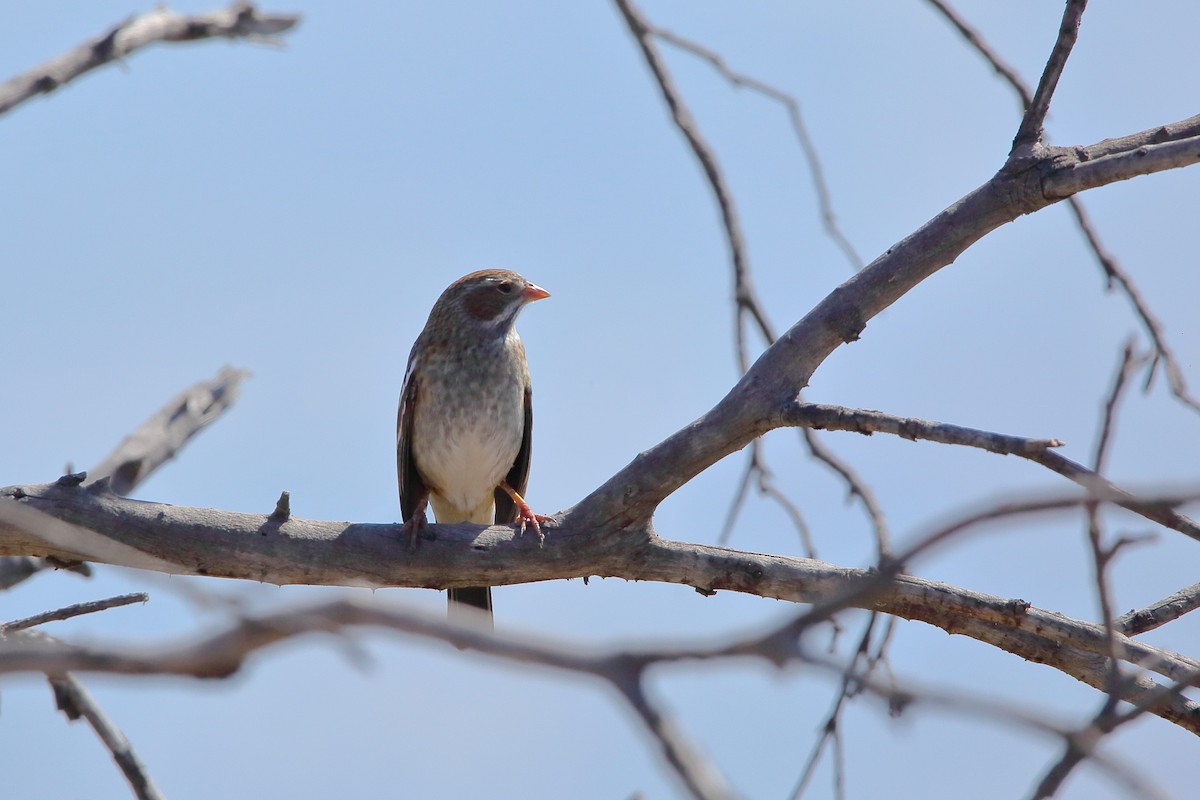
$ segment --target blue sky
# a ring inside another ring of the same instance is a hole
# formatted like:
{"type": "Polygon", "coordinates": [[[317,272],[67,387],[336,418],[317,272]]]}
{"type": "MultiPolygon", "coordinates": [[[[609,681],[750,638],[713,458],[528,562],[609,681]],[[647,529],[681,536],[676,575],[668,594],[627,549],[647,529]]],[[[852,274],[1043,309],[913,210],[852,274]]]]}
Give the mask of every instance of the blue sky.
{"type": "MultiPolygon", "coordinates": [[[[569,507],[621,466],[713,405],[736,379],[729,266],[713,200],[613,6],[606,3],[309,3],[268,7],[306,15],[284,49],[217,42],[152,48],[0,118],[0,198],[8,278],[0,318],[8,359],[2,484],[41,482],[93,463],[178,390],[230,363],[253,371],[238,405],[136,493],[147,500],[267,513],[285,488],[299,517],[380,522],[395,521],[394,410],[408,350],[438,293],[457,276],[481,267],[514,267],[554,294],[520,319],[537,391],[531,503],[545,513],[569,507]]],[[[365,634],[366,669],[316,637],[261,654],[230,682],[87,678],[89,687],[133,742],[166,796],[572,796],[682,796],[636,723],[601,685],[395,637],[365,634]]],[[[821,151],[840,221],[858,250],[871,259],[999,169],[1019,120],[1016,98],[924,3],[702,4],[642,2],[649,19],[719,50],[733,67],[795,94],[821,151]]],[[[1139,328],[1123,298],[1109,292],[1064,207],[1053,207],[997,231],[869,324],[861,341],[836,352],[814,376],[808,398],[1066,442],[1066,455],[1086,462],[1121,343],[1139,328]]],[[[704,62],[665,47],[668,64],[723,165],[743,217],[756,282],[777,328],[788,326],[852,272],[822,230],[806,167],[780,106],[726,84],[704,62]]],[[[1054,101],[1048,125],[1053,142],[1088,144],[1195,114],[1188,85],[1200,8],[1178,0],[1137,15],[1121,4],[1094,4],[1054,101]]],[[[746,797],[786,797],[834,687],[812,672],[728,663],[660,671],[652,687],[746,797]]],[[[1023,797],[1058,752],[1058,744],[999,724],[916,710],[895,721],[875,704],[858,702],[845,720],[849,795],[1023,797]]],[[[499,625],[597,646],[726,635],[783,620],[794,609],[774,601],[605,579],[506,587],[495,592],[499,625]]],[[[1085,196],[1106,244],[1136,278],[1199,389],[1197,173],[1194,168],[1100,189],[1085,196]]],[[[1065,489],[1062,479],[1017,459],[877,436],[830,434],[825,439],[872,483],[900,541],[986,501],[1023,491],[1065,489]]],[[[336,595],[337,590],[193,581],[101,567],[93,580],[44,574],[5,597],[5,619],[125,591],[149,590],[152,602],[54,626],[62,636],[162,642],[221,625],[223,615],[187,600],[194,585],[264,609],[336,595]]],[[[914,573],[1094,620],[1083,521],[1073,516],[980,533],[913,565],[914,573]]],[[[4,679],[0,744],[9,797],[127,797],[127,789],[88,729],[66,723],[37,679],[4,679]]],[[[984,695],[1078,724],[1100,706],[1099,694],[1053,671],[916,623],[900,624],[891,655],[903,679],[984,695]]],[[[1194,485],[1198,417],[1169,400],[1162,383],[1131,397],[1117,433],[1111,475],[1138,487],[1194,485]]],[[[766,437],[771,464],[813,528],[820,557],[845,566],[869,565],[873,547],[865,521],[837,481],[799,452],[793,432],[766,437]]],[[[24,71],[141,9],[107,1],[16,3],[2,13],[0,75],[24,71]]],[[[1164,530],[1120,558],[1113,579],[1120,610],[1144,605],[1196,580],[1198,546],[1164,530]]],[[[1057,32],[1060,3],[958,4],[1031,84],[1057,32]]],[[[743,461],[736,455],[713,467],[662,505],[655,526],[667,538],[715,543],[743,461]]],[[[1107,745],[1180,798],[1200,779],[1193,736],[1147,718],[1107,745]]],[[[751,551],[799,554],[799,541],[778,507],[752,497],[730,544],[751,551]]],[[[1109,798],[1115,791],[1086,766],[1065,786],[1065,798],[1109,798]]],[[[1147,640],[1195,654],[1196,624],[1187,619],[1147,640]]],[[[444,596],[420,590],[378,590],[387,602],[441,609],[444,596]]],[[[1112,514],[1111,532],[1145,533],[1142,520],[1112,514]]],[[[830,796],[827,766],[809,797],[830,796]]]]}

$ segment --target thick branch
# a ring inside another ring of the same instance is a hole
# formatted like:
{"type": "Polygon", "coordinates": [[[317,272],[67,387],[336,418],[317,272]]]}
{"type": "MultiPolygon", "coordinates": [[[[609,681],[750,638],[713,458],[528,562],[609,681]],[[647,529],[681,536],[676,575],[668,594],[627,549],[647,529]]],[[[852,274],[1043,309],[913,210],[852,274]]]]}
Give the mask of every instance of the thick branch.
{"type": "Polygon", "coordinates": [[[104,34],[80,45],[70,51],[0,85],[0,115],[40,94],[47,93],[96,68],[120,59],[155,42],[182,42],[213,38],[242,39],[269,39],[294,27],[300,20],[300,15],[261,13],[250,3],[237,2],[225,10],[193,15],[184,15],[162,7],[120,23],[104,34]]]}
{"type": "Polygon", "coordinates": [[[1099,169],[1072,148],[1041,148],[1039,156],[1010,162],[988,182],[961,199],[900,242],[830,294],[766,350],[729,393],[710,412],[635,459],[573,509],[598,528],[646,521],[663,499],[717,461],[782,423],[781,416],[823,361],[841,345],[857,340],[870,320],[905,295],[911,289],[950,263],[991,231],[1023,215],[1037,211],[1073,193],[1137,175],[1174,168],[1200,159],[1200,137],[1107,156],[1099,169]],[[1177,150],[1185,150],[1190,158],[1183,158],[1177,150]]]}
{"type": "MultiPolygon", "coordinates": [[[[227,366],[222,368],[214,378],[200,382],[180,393],[128,436],[89,473],[93,483],[108,479],[113,490],[121,494],[128,494],[154,471],[176,455],[183,446],[202,429],[211,423],[235,402],[240,384],[250,373],[227,366]]],[[[63,566],[66,561],[49,562],[43,559],[0,557],[0,589],[9,589],[42,570],[63,566]]],[[[71,567],[77,571],[86,570],[86,564],[75,562],[71,567]]]]}
{"type": "MultiPolygon", "coordinates": [[[[1147,386],[1152,379],[1156,368],[1161,364],[1166,372],[1171,390],[1180,401],[1200,411],[1200,402],[1190,394],[1180,364],[1168,345],[1161,325],[1129,275],[1114,256],[1105,248],[1080,197],[1067,197],[1069,207],[1076,219],[1078,226],[1104,272],[1110,288],[1115,284],[1125,293],[1153,343],[1158,357],[1153,360],[1147,375],[1147,386]]],[[[1002,61],[986,41],[960,15],[941,0],[927,0],[957,28],[964,38],[1009,84],[1021,99],[1026,110],[1033,105],[1032,92],[1015,71],[1002,61]]],[[[1200,117],[1120,140],[1107,140],[1092,148],[1081,149],[1080,155],[1088,160],[1116,152],[1124,152],[1146,145],[1186,138],[1200,133],[1200,117]]]]}
{"type": "MultiPolygon", "coordinates": [[[[843,597],[874,578],[874,571],[839,568],[816,560],[765,555],[663,540],[642,529],[599,537],[593,529],[577,526],[571,513],[549,526],[544,542],[502,526],[428,525],[429,537],[410,551],[399,526],[310,521],[292,517],[280,524],[269,517],[132,501],[93,489],[58,484],[5,490],[3,494],[21,499],[15,506],[51,513],[72,531],[92,537],[91,541],[58,541],[48,545],[0,521],[0,552],[52,552],[59,557],[97,560],[89,551],[106,543],[109,552],[138,554],[131,564],[172,562],[168,572],[242,578],[277,583],[428,587],[507,584],[595,575],[686,584],[706,591],[725,589],[796,602],[819,604],[843,597]]],[[[880,584],[854,601],[853,605],[931,624],[951,632],[964,634],[1038,662],[1048,664],[1095,686],[1104,686],[1104,629],[1010,600],[903,575],[880,584]]],[[[1122,636],[1119,641],[1121,657],[1177,681],[1200,664],[1122,636]]],[[[1192,721],[1192,701],[1179,698],[1174,706],[1166,701],[1155,712],[1200,731],[1200,716],[1192,721]]]]}

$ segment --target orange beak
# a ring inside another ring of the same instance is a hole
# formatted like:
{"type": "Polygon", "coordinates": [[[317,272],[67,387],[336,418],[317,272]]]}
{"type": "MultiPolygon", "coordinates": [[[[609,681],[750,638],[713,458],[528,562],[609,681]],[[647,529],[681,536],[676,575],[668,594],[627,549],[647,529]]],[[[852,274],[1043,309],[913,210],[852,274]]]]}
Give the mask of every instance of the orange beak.
{"type": "Polygon", "coordinates": [[[528,283],[523,293],[523,295],[527,302],[531,302],[549,297],[550,293],[537,285],[532,283],[528,283]]]}

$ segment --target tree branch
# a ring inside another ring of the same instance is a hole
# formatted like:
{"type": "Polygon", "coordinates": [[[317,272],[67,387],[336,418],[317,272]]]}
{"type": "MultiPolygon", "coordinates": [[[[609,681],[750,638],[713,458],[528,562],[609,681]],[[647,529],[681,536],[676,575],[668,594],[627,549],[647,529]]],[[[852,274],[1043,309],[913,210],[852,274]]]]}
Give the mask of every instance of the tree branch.
{"type": "MultiPolygon", "coordinates": [[[[975,638],[1039,663],[1046,663],[1094,686],[1104,687],[1106,637],[1102,627],[1032,608],[1026,604],[904,575],[878,582],[878,571],[841,568],[815,560],[766,555],[664,540],[642,529],[614,534],[576,526],[570,513],[549,524],[544,543],[504,526],[429,525],[428,537],[414,551],[408,548],[399,526],[307,521],[293,516],[280,525],[263,516],[132,501],[84,487],[57,484],[4,490],[2,494],[21,501],[0,500],[0,510],[41,508],[61,519],[67,535],[91,537],[45,544],[9,525],[0,524],[0,553],[19,547],[49,549],[66,558],[96,558],[88,551],[107,542],[109,553],[136,554],[136,561],[171,561],[170,572],[244,578],[273,583],[430,587],[495,585],[595,575],[679,583],[710,591],[725,589],[801,603],[827,604],[849,598],[846,604],[920,621],[975,638]]],[[[1200,664],[1123,636],[1118,637],[1121,658],[1178,681],[1200,664]]],[[[1200,715],[1192,719],[1192,701],[1181,699],[1155,709],[1155,713],[1200,732],[1200,715]]],[[[1087,497],[1078,497],[1047,508],[1080,506],[1087,497]]],[[[956,533],[972,523],[970,519],[947,530],[956,533]]]]}
{"type": "Polygon", "coordinates": [[[0,115],[40,94],[48,93],[96,68],[120,59],[155,42],[183,42],[214,38],[268,40],[294,27],[300,20],[300,15],[261,13],[250,3],[236,2],[226,10],[194,15],[184,15],[161,7],[118,24],[104,34],[80,45],[70,51],[0,85],[0,115]]]}
{"type": "Polygon", "coordinates": [[[1200,524],[1170,507],[1159,503],[1147,503],[1107,480],[1096,472],[1052,450],[1065,444],[1058,439],[1030,439],[942,423],[892,416],[882,412],[819,404],[795,403],[780,418],[788,424],[817,429],[850,431],[868,435],[878,432],[889,433],[913,440],[926,440],[946,444],[973,447],[1000,454],[1011,454],[1040,464],[1069,479],[1088,490],[1100,492],[1122,507],[1147,519],[1200,541],[1200,524]]]}
{"type": "Polygon", "coordinates": [[[148,601],[149,597],[146,593],[132,593],[99,600],[81,603],[0,624],[0,636],[13,631],[26,629],[52,621],[59,621],[86,614],[94,613],[111,608],[137,603],[143,603],[148,601]]]}
{"type": "Polygon", "coordinates": [[[188,441],[232,406],[238,396],[241,382],[250,375],[247,371],[224,365],[214,378],[199,382],[180,393],[130,434],[102,461],[89,474],[93,482],[109,477],[112,491],[124,495],[129,493],[149,474],[176,455],[188,441]]]}
{"type": "Polygon", "coordinates": [[[1128,636],[1135,636],[1157,628],[1183,616],[1200,607],[1200,582],[1179,590],[1171,595],[1144,608],[1132,610],[1114,620],[1115,629],[1128,636]]]}
{"type": "Polygon", "coordinates": [[[1086,150],[1072,152],[1074,163],[1067,168],[1053,170],[1044,180],[1044,190],[1048,199],[1057,200],[1091,189],[1143,175],[1189,166],[1200,160],[1200,135],[1188,138],[1156,144],[1147,144],[1133,149],[1113,153],[1089,160],[1085,159],[1086,150]]]}
{"type": "Polygon", "coordinates": [[[1027,108],[1013,143],[1013,153],[1032,148],[1040,142],[1051,99],[1071,51],[1077,39],[1081,18],[1088,0],[1068,0],[1060,26],[1059,34],[1032,99],[1027,108]]]}
{"type": "Polygon", "coordinates": [[[959,33],[970,46],[976,50],[1007,83],[1015,89],[1022,103],[1022,111],[1032,108],[1034,102],[1033,93],[1016,70],[1001,58],[978,31],[972,26],[956,11],[942,0],[927,0],[931,6],[943,16],[959,33]]]}
{"type": "MultiPolygon", "coordinates": [[[[1172,392],[1183,404],[1200,411],[1200,401],[1191,395],[1179,363],[1167,343],[1162,327],[1137,288],[1129,274],[1103,245],[1087,211],[1079,197],[1073,196],[1066,199],[1078,226],[1103,271],[1110,290],[1115,283],[1128,299],[1151,340],[1158,358],[1152,359],[1147,376],[1147,388],[1159,365],[1163,366],[1172,392]]],[[[1017,73],[1002,60],[976,30],[942,0],[928,0],[960,33],[964,38],[1009,84],[1027,109],[1033,105],[1032,92],[1017,73]]],[[[1122,152],[1148,144],[1154,144],[1200,134],[1200,116],[1182,123],[1153,130],[1119,146],[1122,152]]],[[[1100,149],[1086,157],[1093,158],[1119,150],[1100,149]]]]}
{"type": "MultiPolygon", "coordinates": [[[[89,473],[94,484],[108,478],[113,490],[121,494],[128,494],[154,471],[176,455],[191,438],[230,408],[237,398],[241,381],[250,375],[246,371],[224,366],[213,379],[199,382],[175,397],[128,436],[89,473]]],[[[0,557],[0,589],[9,589],[42,570],[61,567],[66,563],[19,557],[0,557]]],[[[86,569],[86,564],[74,562],[73,569],[86,569]]]]}
{"type": "Polygon", "coordinates": [[[163,796],[153,782],[140,759],[123,733],[107,716],[84,686],[71,674],[66,673],[50,679],[58,707],[72,721],[82,717],[87,721],[108,750],[132,789],[137,800],[163,800],[163,796]]]}
{"type": "Polygon", "coordinates": [[[795,134],[808,165],[823,224],[827,234],[841,250],[853,270],[858,271],[864,263],[862,258],[839,226],[833,208],[832,198],[818,152],[805,124],[799,103],[794,96],[770,84],[732,69],[718,53],[694,41],[667,29],[648,23],[643,20],[648,30],[663,41],[705,60],[718,72],[736,87],[743,87],[776,101],[786,109],[795,134]]]}

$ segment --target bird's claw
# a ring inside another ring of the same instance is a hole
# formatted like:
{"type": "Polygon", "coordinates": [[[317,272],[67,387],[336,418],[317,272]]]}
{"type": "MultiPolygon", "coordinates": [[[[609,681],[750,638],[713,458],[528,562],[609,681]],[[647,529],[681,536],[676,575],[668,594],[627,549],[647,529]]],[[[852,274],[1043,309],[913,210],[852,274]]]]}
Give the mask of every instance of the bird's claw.
{"type": "Polygon", "coordinates": [[[427,523],[425,511],[428,501],[423,499],[419,504],[407,521],[405,521],[402,527],[402,535],[407,532],[408,544],[410,550],[415,550],[420,537],[424,534],[427,523]]]}
{"type": "Polygon", "coordinates": [[[519,535],[523,535],[527,526],[531,526],[539,538],[539,541],[544,540],[545,536],[541,528],[540,523],[551,521],[552,517],[547,516],[534,513],[529,506],[524,504],[520,509],[518,522],[519,524],[519,535]]]}
{"type": "Polygon", "coordinates": [[[518,534],[523,535],[527,527],[531,526],[537,534],[540,542],[545,539],[544,534],[541,529],[540,523],[549,521],[553,518],[547,516],[536,514],[517,491],[505,483],[500,484],[500,488],[504,490],[512,499],[518,511],[517,523],[519,524],[518,534]]]}

